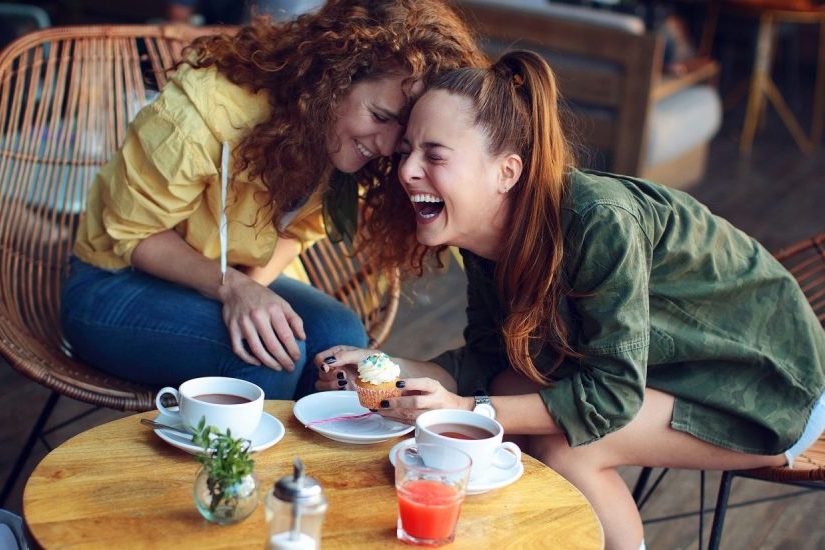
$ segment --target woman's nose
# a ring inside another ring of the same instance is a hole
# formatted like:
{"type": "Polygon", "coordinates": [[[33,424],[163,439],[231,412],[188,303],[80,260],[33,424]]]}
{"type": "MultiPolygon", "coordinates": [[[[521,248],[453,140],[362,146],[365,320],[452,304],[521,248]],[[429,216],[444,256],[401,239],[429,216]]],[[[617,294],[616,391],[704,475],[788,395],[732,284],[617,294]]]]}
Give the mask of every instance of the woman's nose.
{"type": "Polygon", "coordinates": [[[396,149],[397,143],[400,138],[402,127],[398,124],[393,124],[383,130],[378,137],[378,145],[380,156],[391,156],[396,149]]]}
{"type": "Polygon", "coordinates": [[[420,170],[417,163],[411,154],[401,158],[399,165],[399,177],[402,183],[410,183],[419,179],[420,179],[420,170]]]}

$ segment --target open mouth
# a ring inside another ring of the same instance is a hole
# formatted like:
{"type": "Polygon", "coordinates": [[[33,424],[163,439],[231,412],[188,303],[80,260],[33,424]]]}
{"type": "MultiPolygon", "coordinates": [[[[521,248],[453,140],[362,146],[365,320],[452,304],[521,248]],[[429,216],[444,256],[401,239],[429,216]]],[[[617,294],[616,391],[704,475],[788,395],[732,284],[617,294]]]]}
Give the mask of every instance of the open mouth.
{"type": "Polygon", "coordinates": [[[362,144],[356,140],[355,145],[357,149],[361,154],[365,158],[369,159],[375,156],[373,152],[368,149],[362,144]]]}
{"type": "Polygon", "coordinates": [[[410,196],[413,206],[418,218],[424,221],[428,221],[434,219],[440,214],[444,207],[444,200],[440,197],[436,195],[427,193],[422,193],[418,194],[414,194],[410,196]]]}

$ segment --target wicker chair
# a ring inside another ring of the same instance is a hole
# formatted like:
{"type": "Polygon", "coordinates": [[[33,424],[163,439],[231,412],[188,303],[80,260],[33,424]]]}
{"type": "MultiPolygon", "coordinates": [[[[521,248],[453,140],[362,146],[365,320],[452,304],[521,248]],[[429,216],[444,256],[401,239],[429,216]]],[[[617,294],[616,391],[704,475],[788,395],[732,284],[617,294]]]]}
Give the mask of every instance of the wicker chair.
{"type": "MultiPolygon", "coordinates": [[[[68,263],[78,219],[84,205],[86,190],[99,166],[106,161],[122,141],[129,121],[165,83],[167,69],[173,66],[183,46],[197,36],[214,30],[155,26],[91,26],[41,30],[20,38],[0,54],[0,296],[0,353],[20,373],[53,390],[3,488],[0,503],[4,501],[60,395],[112,409],[142,411],[154,408],[154,389],[115,378],[69,358],[62,340],[59,319],[60,286],[68,263]]],[[[313,284],[351,307],[363,320],[373,346],[380,345],[387,336],[397,310],[400,288],[399,276],[384,281],[344,244],[324,240],[303,253],[301,257],[313,284]]]]}
{"type": "MultiPolygon", "coordinates": [[[[774,467],[737,471],[724,471],[721,478],[708,547],[713,550],[719,548],[733,478],[738,477],[803,486],[819,489],[825,489],[825,434],[823,434],[814,445],[797,458],[793,469],[785,467],[774,467]]],[[[819,320],[825,330],[825,231],[812,237],[781,250],[776,255],[777,259],[795,276],[819,320]]],[[[633,492],[637,505],[641,508],[661,481],[667,471],[663,470],[647,492],[643,491],[651,473],[652,468],[643,468],[633,492]]],[[[703,536],[704,492],[704,471],[701,472],[699,547],[702,548],[703,536]]]]}

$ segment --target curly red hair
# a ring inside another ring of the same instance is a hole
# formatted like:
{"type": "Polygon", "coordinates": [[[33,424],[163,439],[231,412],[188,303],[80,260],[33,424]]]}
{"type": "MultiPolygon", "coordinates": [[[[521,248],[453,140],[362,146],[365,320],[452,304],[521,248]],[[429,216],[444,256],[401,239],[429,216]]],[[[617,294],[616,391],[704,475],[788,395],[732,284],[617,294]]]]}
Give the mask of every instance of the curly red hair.
{"type": "MultiPolygon", "coordinates": [[[[353,83],[398,74],[409,75],[405,91],[410,101],[409,86],[418,79],[427,82],[433,74],[457,67],[486,65],[486,60],[464,22],[443,0],[330,0],[317,13],[304,15],[291,22],[278,24],[266,18],[258,18],[234,35],[203,36],[191,45],[187,63],[197,67],[215,67],[234,83],[254,92],[265,90],[269,95],[271,118],[255,127],[241,142],[234,155],[235,168],[263,181],[268,190],[274,224],[329,178],[331,167],[326,149],[326,138],[333,122],[336,101],[346,95],[353,83]]],[[[407,212],[399,212],[397,216],[364,216],[359,239],[380,270],[402,265],[420,267],[425,250],[416,243],[412,211],[407,203],[407,212]]],[[[383,200],[382,194],[400,190],[389,158],[371,160],[356,176],[366,192],[365,201],[372,208],[400,208],[397,200],[383,200]]]]}

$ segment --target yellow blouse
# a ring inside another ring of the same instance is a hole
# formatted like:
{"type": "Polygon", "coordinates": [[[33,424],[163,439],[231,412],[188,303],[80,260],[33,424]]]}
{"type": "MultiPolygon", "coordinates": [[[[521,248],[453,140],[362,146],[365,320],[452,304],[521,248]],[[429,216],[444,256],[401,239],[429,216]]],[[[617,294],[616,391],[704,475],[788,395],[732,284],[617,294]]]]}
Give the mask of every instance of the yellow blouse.
{"type": "MultiPolygon", "coordinates": [[[[172,77],[156,100],[141,110],[129,127],[122,147],[97,175],[89,191],[86,211],[80,224],[74,251],[81,260],[104,269],[115,270],[129,266],[132,252],[141,240],[173,227],[189,245],[210,259],[220,258],[219,221],[221,199],[220,172],[221,143],[227,141],[233,150],[250,129],[270,116],[266,92],[254,94],[230,82],[214,68],[196,69],[184,64],[172,77]]],[[[278,237],[268,207],[261,208],[266,189],[261,181],[230,170],[230,183],[227,202],[228,236],[228,264],[244,266],[264,266],[271,257],[278,237]]],[[[321,190],[314,194],[289,223],[288,229],[307,246],[325,236],[321,212],[321,190]]],[[[306,282],[306,273],[297,259],[283,273],[306,282]]]]}

